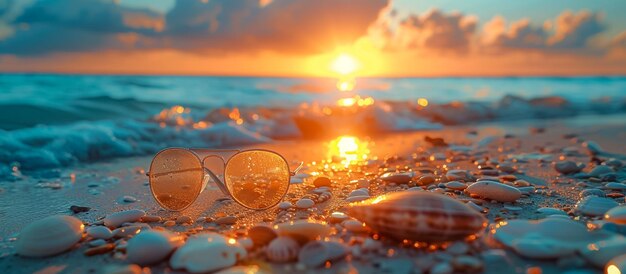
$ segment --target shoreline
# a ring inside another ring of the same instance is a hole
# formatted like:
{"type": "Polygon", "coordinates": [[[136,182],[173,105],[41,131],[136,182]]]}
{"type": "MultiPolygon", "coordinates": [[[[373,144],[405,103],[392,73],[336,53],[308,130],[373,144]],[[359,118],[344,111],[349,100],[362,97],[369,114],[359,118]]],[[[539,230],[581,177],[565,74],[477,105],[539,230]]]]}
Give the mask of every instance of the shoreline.
{"type": "MultiPolygon", "coordinates": [[[[159,208],[150,195],[145,177],[140,171],[149,164],[151,156],[116,159],[61,170],[61,180],[33,179],[8,183],[0,194],[0,215],[5,221],[0,231],[2,238],[0,269],[13,270],[18,267],[25,272],[32,272],[44,269],[46,265],[64,265],[66,270],[72,272],[93,269],[93,265],[124,262],[105,255],[86,257],[82,254],[84,247],[56,256],[43,259],[27,259],[12,254],[12,240],[23,225],[53,214],[70,214],[69,207],[74,205],[91,207],[91,211],[74,215],[84,222],[92,223],[111,213],[127,209],[141,209],[165,219],[174,219],[181,215],[188,216],[193,220],[220,215],[237,216],[238,222],[234,227],[252,225],[276,218],[277,209],[258,212],[242,211],[240,206],[227,200],[215,201],[221,198],[221,193],[214,187],[204,191],[194,205],[182,212],[177,213],[167,212],[159,208]],[[126,203],[121,200],[127,195],[135,197],[138,201],[133,203],[126,203]],[[75,182],[69,176],[75,173],[75,182]]],[[[393,156],[407,157],[423,149],[436,151],[441,149],[430,148],[424,136],[442,137],[447,143],[464,146],[476,144],[491,136],[500,136],[484,146],[487,154],[503,155],[497,150],[503,145],[514,155],[537,151],[538,147],[551,151],[559,147],[580,147],[580,142],[564,139],[562,135],[576,135],[575,140],[594,140],[606,149],[615,153],[626,154],[626,147],[619,141],[626,139],[625,125],[616,123],[590,125],[589,121],[578,121],[571,119],[558,119],[542,122],[540,126],[546,132],[536,131],[538,124],[532,121],[514,123],[498,122],[492,124],[449,127],[439,130],[383,135],[369,140],[370,155],[378,157],[371,165],[376,166],[393,156]],[[512,138],[501,138],[512,133],[512,138]]],[[[532,195],[508,206],[523,208],[515,212],[505,210],[502,203],[488,203],[482,204],[490,210],[486,216],[491,222],[502,217],[514,219],[538,219],[545,216],[536,212],[539,207],[555,207],[555,202],[565,207],[574,207],[579,195],[567,184],[552,182],[562,180],[548,163],[526,171],[523,175],[542,180],[554,196],[547,195],[532,195]]],[[[316,140],[283,141],[255,146],[275,150],[285,156],[291,162],[304,161],[308,166],[307,174],[316,170],[311,164],[327,158],[327,143],[316,140]]],[[[349,186],[348,181],[362,177],[362,173],[338,174],[328,176],[340,187],[332,189],[332,198],[328,201],[317,205],[313,215],[340,210],[347,205],[343,198],[349,186]]],[[[523,259],[509,249],[504,249],[515,266],[539,266],[547,270],[560,270],[554,262],[523,259]]],[[[311,190],[311,181],[307,178],[303,184],[291,184],[286,200],[294,201],[311,190]]],[[[499,263],[486,265],[485,273],[495,273],[509,266],[499,263]]],[[[365,272],[374,270],[366,262],[353,261],[353,266],[365,272]]],[[[271,270],[281,273],[289,270],[289,265],[271,264],[271,270]]],[[[398,260],[405,260],[411,251],[398,248],[398,260]]],[[[347,266],[344,262],[323,271],[331,273],[347,266]]],[[[376,195],[387,192],[389,187],[370,189],[376,195]]],[[[170,229],[176,231],[187,231],[189,226],[176,225],[170,229]]],[[[456,168],[472,169],[471,165],[460,162],[456,168]]],[[[152,270],[158,272],[163,271],[163,264],[159,264],[152,270]]],[[[575,159],[589,159],[585,154],[575,159]]],[[[534,181],[541,187],[541,181],[534,181]]]]}

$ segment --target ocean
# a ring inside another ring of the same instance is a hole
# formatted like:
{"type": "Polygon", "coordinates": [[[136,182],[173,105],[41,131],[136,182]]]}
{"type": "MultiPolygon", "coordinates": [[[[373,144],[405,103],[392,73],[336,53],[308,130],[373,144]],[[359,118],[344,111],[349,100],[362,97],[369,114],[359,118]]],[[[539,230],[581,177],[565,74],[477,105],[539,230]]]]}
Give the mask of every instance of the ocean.
{"type": "Polygon", "coordinates": [[[211,76],[150,76],[3,74],[0,79],[0,175],[8,174],[15,165],[24,170],[59,167],[106,158],[149,154],[168,146],[236,146],[279,139],[314,138],[318,132],[368,134],[438,128],[450,124],[461,124],[504,119],[563,117],[588,113],[603,114],[626,112],[626,77],[434,78],[358,78],[352,91],[338,91],[336,79],[326,78],[215,77],[211,76]]]}

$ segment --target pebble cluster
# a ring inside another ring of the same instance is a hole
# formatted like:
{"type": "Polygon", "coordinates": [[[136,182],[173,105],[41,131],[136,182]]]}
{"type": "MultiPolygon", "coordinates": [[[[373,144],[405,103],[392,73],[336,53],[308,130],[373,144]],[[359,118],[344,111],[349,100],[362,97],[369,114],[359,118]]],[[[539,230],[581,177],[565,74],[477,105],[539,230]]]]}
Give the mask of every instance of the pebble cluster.
{"type": "MultiPolygon", "coordinates": [[[[166,219],[135,209],[109,214],[97,222],[86,224],[72,216],[53,216],[26,225],[15,242],[15,251],[19,256],[32,257],[50,256],[78,248],[87,256],[108,254],[121,263],[104,268],[109,273],[142,273],[142,267],[156,265],[192,273],[265,273],[277,269],[284,271],[303,271],[308,269],[331,268],[340,273],[354,271],[350,263],[357,261],[373,272],[410,273],[475,273],[483,271],[493,263],[507,264],[507,251],[529,259],[554,260],[562,269],[589,268],[626,272],[626,208],[624,194],[626,190],[626,171],[620,155],[606,153],[595,143],[584,143],[573,136],[566,137],[571,145],[566,147],[541,147],[538,152],[515,154],[509,152],[520,149],[522,141],[512,136],[500,139],[486,139],[474,144],[453,145],[436,138],[428,138],[431,147],[421,146],[411,155],[371,160],[348,167],[329,162],[309,165],[305,174],[292,181],[293,189],[273,211],[273,217],[258,223],[249,223],[237,216],[219,214],[194,220],[188,216],[166,219]],[[535,169],[550,175],[534,177],[535,169]],[[522,218],[531,210],[533,219],[522,218]],[[547,200],[560,202],[546,204],[547,200]]],[[[126,195],[123,202],[132,203],[137,199],[126,195]]],[[[90,208],[72,208],[75,215],[90,208]]],[[[527,273],[540,273],[540,269],[529,267],[527,273]]]]}

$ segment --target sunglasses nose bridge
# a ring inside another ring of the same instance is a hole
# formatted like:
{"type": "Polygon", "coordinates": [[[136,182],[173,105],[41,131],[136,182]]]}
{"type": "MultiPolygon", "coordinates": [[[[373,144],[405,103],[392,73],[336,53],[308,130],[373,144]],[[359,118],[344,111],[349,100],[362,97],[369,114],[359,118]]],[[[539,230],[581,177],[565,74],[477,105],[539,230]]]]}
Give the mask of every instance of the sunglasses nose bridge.
{"type": "Polygon", "coordinates": [[[230,196],[230,194],[228,190],[222,181],[209,169],[205,167],[204,168],[203,167],[204,171],[203,185],[202,189],[204,189],[208,183],[209,179],[212,179],[216,184],[222,192],[225,195],[230,196]]]}

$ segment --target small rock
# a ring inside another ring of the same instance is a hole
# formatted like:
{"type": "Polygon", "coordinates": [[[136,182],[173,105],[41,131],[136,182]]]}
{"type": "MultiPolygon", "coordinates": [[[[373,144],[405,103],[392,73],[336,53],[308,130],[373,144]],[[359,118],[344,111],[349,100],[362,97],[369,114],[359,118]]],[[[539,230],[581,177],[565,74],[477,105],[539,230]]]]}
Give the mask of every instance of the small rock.
{"type": "Polygon", "coordinates": [[[547,215],[566,215],[568,214],[564,211],[560,209],[547,207],[544,207],[537,209],[537,212],[540,213],[547,215]]]}
{"type": "Polygon", "coordinates": [[[453,273],[453,268],[449,263],[445,262],[441,262],[441,263],[436,264],[430,269],[430,273],[433,274],[449,274],[453,273]]]}
{"type": "Polygon", "coordinates": [[[466,191],[471,194],[497,201],[502,202],[514,202],[521,197],[521,192],[517,188],[513,187],[493,181],[480,181],[469,185],[466,189],[466,191]]]}
{"type": "Polygon", "coordinates": [[[113,237],[113,235],[112,231],[108,228],[104,226],[91,226],[93,227],[89,227],[86,231],[88,236],[89,236],[95,239],[109,239],[113,237]]]}
{"type": "Polygon", "coordinates": [[[584,165],[579,165],[572,161],[559,161],[554,164],[554,167],[557,172],[564,174],[571,174],[580,172],[584,167],[584,165]]]}
{"type": "Polygon", "coordinates": [[[118,212],[111,214],[104,218],[104,224],[109,227],[118,227],[122,224],[126,222],[134,222],[138,220],[145,215],[145,211],[139,210],[133,209],[135,210],[130,210],[118,212]]]}
{"type": "Polygon", "coordinates": [[[452,261],[452,266],[453,264],[455,270],[464,273],[476,273],[480,271],[483,267],[483,266],[482,262],[478,259],[474,257],[468,256],[461,256],[454,258],[452,261]]]}
{"type": "Polygon", "coordinates": [[[424,174],[426,175],[422,175],[417,181],[417,184],[421,186],[424,186],[429,185],[435,182],[436,180],[435,176],[428,174],[424,174]]]}
{"type": "Polygon", "coordinates": [[[135,197],[131,196],[123,196],[122,198],[123,202],[129,203],[133,203],[138,201],[137,200],[135,197]]]}
{"type": "Polygon", "coordinates": [[[359,189],[352,191],[349,195],[349,197],[360,196],[368,196],[369,198],[369,193],[367,191],[360,189],[359,189]]]}
{"type": "Polygon", "coordinates": [[[21,231],[18,238],[15,243],[15,250],[17,254],[28,257],[43,257],[57,254],[66,251],[76,244],[82,237],[84,226],[80,220],[74,217],[61,215],[56,215],[37,220],[25,226],[21,231]]]}
{"type": "Polygon", "coordinates": [[[154,264],[163,260],[172,253],[173,250],[184,244],[184,237],[165,231],[144,231],[131,238],[128,242],[126,250],[127,257],[130,262],[142,265],[154,264]]]}
{"type": "Polygon", "coordinates": [[[614,224],[626,225],[626,205],[622,205],[613,208],[607,211],[604,216],[604,219],[609,222],[616,223],[614,224]]]}
{"type": "Polygon", "coordinates": [[[97,240],[90,241],[88,244],[89,246],[94,247],[100,246],[106,244],[107,242],[105,240],[101,239],[95,239],[97,240]]]}
{"type": "Polygon", "coordinates": [[[353,196],[346,198],[345,201],[350,203],[355,202],[357,202],[369,199],[370,198],[372,198],[369,196],[353,196]]]}
{"type": "Polygon", "coordinates": [[[325,186],[330,187],[332,184],[331,180],[329,178],[325,177],[317,177],[313,182],[314,186],[316,187],[320,187],[325,186]]]}
{"type": "Polygon", "coordinates": [[[114,244],[104,244],[99,246],[98,246],[87,249],[84,253],[87,256],[92,256],[106,253],[110,252],[114,250],[115,246],[114,244]]]}
{"type": "Polygon", "coordinates": [[[300,209],[307,209],[315,205],[315,203],[313,200],[306,198],[302,198],[296,202],[296,207],[300,209]]]}
{"type": "Polygon", "coordinates": [[[609,173],[614,172],[612,168],[608,166],[603,165],[599,165],[592,169],[592,171],[588,173],[591,177],[595,177],[598,178],[603,175],[609,173]]]}
{"type": "Polygon", "coordinates": [[[232,225],[236,223],[237,221],[237,217],[233,216],[226,216],[218,218],[215,222],[220,225],[232,225]]]}
{"type": "Polygon", "coordinates": [[[366,226],[362,222],[355,220],[347,220],[342,223],[342,224],[346,229],[348,231],[356,233],[367,232],[368,230],[366,226]]]}
{"type": "Polygon", "coordinates": [[[282,202],[280,203],[279,203],[278,207],[279,209],[283,209],[283,210],[291,208],[293,205],[289,202],[282,202]]]}
{"type": "Polygon", "coordinates": [[[603,191],[599,189],[585,189],[579,193],[579,198],[583,198],[587,196],[592,196],[604,197],[606,196],[604,192],[605,191],[603,191]]]}
{"type": "Polygon", "coordinates": [[[264,225],[256,225],[248,230],[248,235],[254,244],[254,246],[260,247],[265,246],[271,242],[271,241],[277,237],[277,233],[271,227],[264,225]]]}
{"type": "Polygon", "coordinates": [[[596,196],[586,196],[579,201],[575,206],[576,211],[588,216],[601,216],[605,214],[609,210],[613,208],[618,206],[619,204],[613,200],[609,198],[605,198],[596,196]]]}
{"type": "Polygon", "coordinates": [[[413,176],[413,172],[389,172],[380,176],[380,179],[386,182],[394,183],[399,184],[404,184],[409,183],[413,176]]]}
{"type": "Polygon", "coordinates": [[[175,269],[184,269],[192,273],[201,273],[212,272],[221,269],[233,266],[239,261],[247,258],[247,252],[240,244],[235,241],[231,241],[218,234],[212,233],[197,234],[189,238],[186,243],[175,251],[170,260],[170,265],[175,269]],[[220,256],[207,256],[207,254],[217,254],[220,256]]]}
{"type": "Polygon", "coordinates": [[[467,186],[467,185],[458,181],[453,181],[445,184],[446,188],[452,189],[455,190],[463,190],[468,187],[467,186]]]}
{"type": "Polygon", "coordinates": [[[190,224],[194,222],[190,216],[183,215],[178,217],[177,216],[176,223],[179,224],[190,224]]]}
{"type": "Polygon", "coordinates": [[[606,184],[605,187],[612,190],[626,190],[626,184],[622,183],[612,182],[610,182],[606,184]]]}
{"type": "Polygon", "coordinates": [[[86,207],[82,206],[72,205],[71,207],[70,205],[70,209],[74,214],[83,213],[81,212],[86,212],[90,211],[91,208],[90,207],[86,207]]]}

